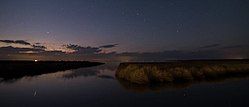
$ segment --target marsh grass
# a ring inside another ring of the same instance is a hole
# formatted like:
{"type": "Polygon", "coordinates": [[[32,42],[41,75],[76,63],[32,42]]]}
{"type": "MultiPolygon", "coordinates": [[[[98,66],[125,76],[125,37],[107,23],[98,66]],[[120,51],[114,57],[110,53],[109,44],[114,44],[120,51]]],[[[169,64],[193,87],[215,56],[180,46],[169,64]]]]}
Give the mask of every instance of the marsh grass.
{"type": "Polygon", "coordinates": [[[152,83],[154,82],[158,83],[163,82],[186,82],[198,80],[202,80],[217,79],[226,77],[239,76],[248,75],[249,73],[249,61],[247,60],[225,60],[209,61],[205,60],[207,61],[176,61],[172,62],[150,63],[122,63],[120,64],[116,73],[117,78],[123,79],[129,81],[133,83],[142,84],[152,83]]]}

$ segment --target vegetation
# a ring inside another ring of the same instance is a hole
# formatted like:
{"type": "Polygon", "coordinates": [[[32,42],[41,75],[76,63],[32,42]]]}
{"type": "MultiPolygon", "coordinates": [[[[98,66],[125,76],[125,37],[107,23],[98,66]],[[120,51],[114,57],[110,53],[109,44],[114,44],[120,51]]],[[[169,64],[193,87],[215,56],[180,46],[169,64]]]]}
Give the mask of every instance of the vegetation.
{"type": "Polygon", "coordinates": [[[144,63],[138,63],[134,62],[128,63],[122,63],[120,64],[116,73],[116,77],[125,80],[138,84],[159,83],[185,82],[200,80],[204,80],[215,79],[230,77],[239,76],[244,76],[248,74],[249,74],[249,60],[196,60],[198,61],[191,60],[185,61],[174,61],[166,62],[144,63]]]}

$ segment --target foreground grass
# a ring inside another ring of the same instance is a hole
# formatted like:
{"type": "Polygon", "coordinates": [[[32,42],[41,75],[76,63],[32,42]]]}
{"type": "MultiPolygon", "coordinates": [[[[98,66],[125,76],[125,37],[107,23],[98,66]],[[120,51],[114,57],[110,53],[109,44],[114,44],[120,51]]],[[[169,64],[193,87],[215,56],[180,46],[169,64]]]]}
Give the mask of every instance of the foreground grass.
{"type": "Polygon", "coordinates": [[[186,82],[198,80],[203,80],[216,79],[228,77],[239,76],[248,75],[249,73],[249,60],[202,60],[204,61],[199,60],[197,61],[176,61],[168,62],[146,63],[122,63],[120,64],[116,73],[117,78],[129,81],[133,83],[142,84],[146,84],[155,82],[158,83],[163,83],[182,82],[186,82]]]}

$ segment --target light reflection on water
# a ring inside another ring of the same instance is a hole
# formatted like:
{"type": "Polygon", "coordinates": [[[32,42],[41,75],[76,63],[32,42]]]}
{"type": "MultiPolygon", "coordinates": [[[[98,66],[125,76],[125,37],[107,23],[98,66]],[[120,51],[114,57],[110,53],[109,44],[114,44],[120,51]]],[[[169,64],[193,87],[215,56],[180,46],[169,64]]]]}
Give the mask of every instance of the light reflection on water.
{"type": "Polygon", "coordinates": [[[119,64],[106,64],[101,66],[86,68],[82,68],[75,70],[70,70],[31,77],[25,77],[20,79],[14,80],[2,81],[0,84],[0,107],[11,106],[42,106],[40,107],[49,106],[91,106],[89,107],[98,106],[249,106],[249,82],[248,78],[228,80],[221,82],[204,82],[192,84],[187,83],[185,84],[163,84],[155,86],[140,86],[117,80],[115,77],[115,71],[118,65],[119,64]]]}

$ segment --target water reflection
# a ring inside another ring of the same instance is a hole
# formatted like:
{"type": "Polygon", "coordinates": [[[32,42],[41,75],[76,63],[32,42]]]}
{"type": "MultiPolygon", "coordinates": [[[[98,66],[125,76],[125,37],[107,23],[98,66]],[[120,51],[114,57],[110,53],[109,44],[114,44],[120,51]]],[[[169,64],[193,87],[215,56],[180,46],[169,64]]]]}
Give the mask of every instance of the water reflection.
{"type": "Polygon", "coordinates": [[[69,72],[65,73],[62,77],[66,79],[71,79],[79,77],[89,77],[93,76],[103,79],[114,79],[114,74],[117,67],[117,64],[104,64],[106,65],[102,65],[88,68],[82,68],[74,70],[72,70],[69,72]]]}
{"type": "Polygon", "coordinates": [[[84,77],[95,76],[99,73],[101,73],[97,70],[91,69],[79,69],[77,70],[72,70],[64,74],[62,77],[66,79],[71,79],[83,76],[84,77]]]}
{"type": "Polygon", "coordinates": [[[168,83],[154,84],[146,84],[140,85],[142,84],[135,84],[130,82],[126,82],[128,81],[118,79],[119,82],[121,86],[125,89],[129,91],[136,92],[140,92],[138,93],[145,92],[159,92],[165,90],[169,90],[180,89],[185,88],[191,86],[191,83],[170,83],[166,84],[168,83]]]}
{"type": "Polygon", "coordinates": [[[159,92],[165,90],[174,90],[187,88],[193,85],[193,84],[208,83],[220,83],[226,81],[233,81],[240,80],[245,78],[249,78],[249,77],[241,77],[225,78],[213,80],[203,81],[188,82],[182,83],[165,83],[153,84],[141,85],[135,84],[125,81],[121,79],[116,79],[115,77],[115,73],[118,66],[118,63],[110,63],[108,64],[91,67],[75,69],[74,70],[58,71],[53,73],[43,74],[42,75],[26,76],[21,78],[9,79],[0,78],[0,83],[11,84],[12,84],[19,81],[25,80],[32,81],[36,81],[37,78],[47,79],[48,78],[62,78],[62,79],[67,81],[74,80],[80,80],[77,78],[84,78],[91,77],[95,77],[94,82],[96,79],[109,80],[114,80],[124,89],[128,91],[137,92],[159,92]]]}
{"type": "Polygon", "coordinates": [[[249,90],[248,79],[232,78],[224,80],[208,81],[195,82],[191,83],[173,84],[160,84],[142,85],[132,84],[126,81],[123,81],[115,78],[115,72],[118,64],[107,64],[88,68],[82,68],[74,70],[69,70],[62,72],[58,72],[29,77],[24,77],[15,81],[9,81],[9,84],[0,83],[0,103],[2,107],[9,106],[7,107],[14,106],[12,107],[21,106],[38,106],[42,107],[47,106],[61,106],[65,107],[78,106],[90,107],[97,106],[113,106],[118,105],[122,107],[133,106],[139,105],[144,107],[149,106],[160,106],[164,107],[165,105],[170,106],[188,106],[199,107],[205,105],[210,107],[215,105],[220,106],[227,106],[227,102],[232,102],[234,106],[247,103],[247,99],[249,98],[248,90],[249,90]]]}
{"type": "Polygon", "coordinates": [[[1,68],[0,77],[0,82],[7,81],[15,81],[21,78],[26,77],[32,77],[44,74],[53,73],[61,71],[64,71],[72,69],[76,69],[86,67],[91,67],[101,65],[104,63],[95,62],[79,61],[39,61],[41,62],[34,61],[36,62],[30,61],[0,61],[0,70],[1,68]]]}
{"type": "Polygon", "coordinates": [[[195,81],[189,82],[173,83],[162,83],[146,84],[135,84],[121,79],[117,79],[122,87],[128,91],[141,93],[146,92],[159,92],[165,90],[170,90],[185,89],[192,86],[192,85],[197,84],[217,84],[226,82],[239,81],[243,79],[245,80],[247,79],[248,81],[249,77],[249,76],[245,76],[241,77],[234,77],[224,78],[212,80],[195,81]]]}
{"type": "MultiPolygon", "coordinates": [[[[5,77],[7,76],[1,76],[0,74],[0,83],[11,84],[22,80],[23,79],[35,79],[40,77],[49,78],[56,78],[54,77],[62,78],[67,80],[71,79],[75,79],[81,77],[96,77],[102,79],[110,79],[114,80],[115,79],[114,77],[115,71],[117,67],[118,64],[114,63],[109,63],[111,64],[107,64],[90,67],[84,67],[76,69],[68,70],[67,69],[58,71],[49,72],[41,73],[34,75],[29,74],[29,73],[25,75],[21,76],[11,76],[5,77]]],[[[18,71],[21,72],[23,71],[18,71]]]]}
{"type": "Polygon", "coordinates": [[[116,79],[112,76],[106,75],[99,75],[98,78],[105,79],[114,79],[112,80],[116,79]]]}

